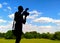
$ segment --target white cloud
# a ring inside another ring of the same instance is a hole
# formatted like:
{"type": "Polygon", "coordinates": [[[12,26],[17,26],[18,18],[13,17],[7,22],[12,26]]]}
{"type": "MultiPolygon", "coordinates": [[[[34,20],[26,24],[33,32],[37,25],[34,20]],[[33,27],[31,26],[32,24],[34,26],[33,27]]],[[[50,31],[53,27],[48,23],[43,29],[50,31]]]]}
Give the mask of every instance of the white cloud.
{"type": "Polygon", "coordinates": [[[31,11],[28,13],[35,15],[42,14],[42,12],[39,12],[35,10],[31,11]]]}
{"type": "Polygon", "coordinates": [[[9,18],[13,19],[14,18],[14,14],[12,14],[8,15],[9,18]]]}
{"type": "Polygon", "coordinates": [[[35,10],[28,12],[31,14],[26,18],[29,19],[34,19],[38,17],[38,16],[42,14],[42,12],[39,12],[35,10]]]}
{"type": "Polygon", "coordinates": [[[53,22],[53,19],[48,17],[42,17],[35,19],[34,22],[40,22],[44,23],[53,22]]]}
{"type": "Polygon", "coordinates": [[[39,17],[41,18],[37,18],[33,20],[34,22],[45,23],[51,23],[49,22],[54,23],[56,23],[54,24],[60,25],[60,20],[55,19],[47,17],[39,17]]]}
{"type": "Polygon", "coordinates": [[[53,27],[51,26],[40,26],[41,29],[51,29],[53,27]]]}
{"type": "Polygon", "coordinates": [[[35,19],[35,16],[27,16],[27,19],[35,19]]]}
{"type": "MultiPolygon", "coordinates": [[[[53,33],[57,31],[60,31],[60,26],[53,26],[49,25],[45,26],[39,26],[26,23],[27,24],[23,25],[23,32],[26,33],[24,32],[36,31],[40,33],[46,32],[44,33],[48,32],[53,33]]],[[[8,30],[12,30],[12,22],[14,21],[8,21],[10,22],[6,25],[0,25],[0,32],[7,32],[8,30]]]]}
{"type": "MultiPolygon", "coordinates": [[[[40,23],[38,22],[43,23],[49,23],[49,22],[57,24],[57,26],[53,26],[49,25],[43,26],[44,25],[41,26],[40,24],[40,26],[29,24],[28,23],[24,25],[23,26],[23,32],[26,33],[24,32],[36,31],[41,33],[45,32],[49,32],[52,33],[58,31],[60,31],[60,20],[58,20],[51,18],[47,17],[43,17],[37,18],[38,17],[36,16],[40,14],[36,14],[31,13],[32,15],[27,18],[32,19],[34,20],[31,22],[36,22],[40,23]]],[[[3,31],[4,32],[5,30],[5,32],[12,29],[12,21],[10,21],[7,25],[3,26],[0,26],[1,30],[0,29],[1,33],[3,31]]],[[[12,18],[10,19],[14,18],[14,14],[10,14],[9,16],[8,14],[9,18],[12,18]]]]}
{"type": "Polygon", "coordinates": [[[10,21],[10,23],[9,21],[7,25],[0,25],[0,32],[7,32],[8,30],[12,30],[12,21],[10,21]]]}
{"type": "Polygon", "coordinates": [[[0,4],[0,8],[2,8],[2,4],[0,4]]]}
{"type": "MultiPolygon", "coordinates": [[[[30,13],[28,17],[27,15],[27,19],[33,19],[37,18],[37,16],[42,14],[42,13],[35,10],[28,12],[30,13]]],[[[8,14],[9,18],[12,18],[10,19],[14,18],[14,14],[10,14],[9,16],[8,14]]]]}
{"type": "Polygon", "coordinates": [[[38,26],[30,24],[25,24],[23,27],[23,32],[26,33],[24,32],[36,31],[40,33],[42,33],[46,32],[44,33],[48,32],[53,33],[57,31],[60,31],[60,26],[47,26],[49,25],[45,26],[38,26]]]}
{"type": "Polygon", "coordinates": [[[58,25],[60,25],[60,20],[54,20],[53,24],[54,23],[58,25]]]}
{"type": "Polygon", "coordinates": [[[7,5],[8,3],[7,2],[3,2],[3,5],[7,5]]]}
{"type": "Polygon", "coordinates": [[[0,23],[8,22],[6,20],[0,19],[0,23]]]}
{"type": "Polygon", "coordinates": [[[12,10],[12,8],[8,6],[7,8],[10,10],[12,10]]]}

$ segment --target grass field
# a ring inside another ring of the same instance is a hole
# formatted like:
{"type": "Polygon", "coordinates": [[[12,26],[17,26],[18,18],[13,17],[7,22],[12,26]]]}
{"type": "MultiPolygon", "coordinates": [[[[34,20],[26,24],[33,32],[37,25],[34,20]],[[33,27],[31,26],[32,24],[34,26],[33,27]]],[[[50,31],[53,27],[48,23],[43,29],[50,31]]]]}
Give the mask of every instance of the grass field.
{"type": "MultiPolygon", "coordinates": [[[[46,39],[23,39],[22,38],[21,43],[60,43],[60,41],[56,40],[52,40],[46,39]]],[[[4,39],[0,39],[0,43],[14,43],[16,41],[11,39],[10,40],[4,39]]]]}

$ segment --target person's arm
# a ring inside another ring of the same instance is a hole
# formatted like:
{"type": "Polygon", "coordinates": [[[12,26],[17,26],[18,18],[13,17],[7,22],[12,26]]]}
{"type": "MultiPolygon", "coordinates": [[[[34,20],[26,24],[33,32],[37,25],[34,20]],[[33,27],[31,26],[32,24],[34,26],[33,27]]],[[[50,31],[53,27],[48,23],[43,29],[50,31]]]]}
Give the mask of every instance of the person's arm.
{"type": "Polygon", "coordinates": [[[29,16],[29,13],[26,11],[30,9],[28,8],[26,8],[22,15],[23,15],[23,24],[27,23],[26,22],[26,17],[29,16]]]}
{"type": "Polygon", "coordinates": [[[13,23],[12,29],[14,30],[14,20],[13,23]]]}
{"type": "Polygon", "coordinates": [[[27,23],[26,22],[26,16],[24,14],[23,19],[23,24],[27,23]]]}
{"type": "Polygon", "coordinates": [[[12,28],[14,31],[16,20],[16,13],[15,13],[13,22],[12,26],[13,24],[12,28]]]}

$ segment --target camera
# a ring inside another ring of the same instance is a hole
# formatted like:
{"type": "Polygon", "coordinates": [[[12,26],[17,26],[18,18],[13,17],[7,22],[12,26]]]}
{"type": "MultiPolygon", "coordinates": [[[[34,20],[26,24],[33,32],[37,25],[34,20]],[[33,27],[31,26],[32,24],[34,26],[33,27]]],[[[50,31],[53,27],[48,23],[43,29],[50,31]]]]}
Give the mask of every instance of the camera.
{"type": "Polygon", "coordinates": [[[29,13],[27,11],[30,9],[28,8],[27,7],[23,13],[23,15],[27,16],[25,17],[29,16],[29,13]]]}

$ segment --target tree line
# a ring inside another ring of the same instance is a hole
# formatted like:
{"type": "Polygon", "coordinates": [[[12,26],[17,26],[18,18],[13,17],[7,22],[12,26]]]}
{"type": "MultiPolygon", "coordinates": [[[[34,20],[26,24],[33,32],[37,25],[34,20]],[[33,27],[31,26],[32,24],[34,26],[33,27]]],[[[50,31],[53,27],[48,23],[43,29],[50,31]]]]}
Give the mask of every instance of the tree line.
{"type": "MultiPolygon", "coordinates": [[[[23,33],[21,38],[31,39],[35,38],[33,39],[41,39],[41,38],[54,40],[60,40],[60,31],[58,31],[53,34],[48,32],[46,33],[39,33],[35,31],[31,31],[33,32],[29,32],[23,33]]],[[[11,39],[15,39],[15,37],[10,29],[9,31],[8,31],[5,33],[0,33],[0,38],[11,39]]]]}

